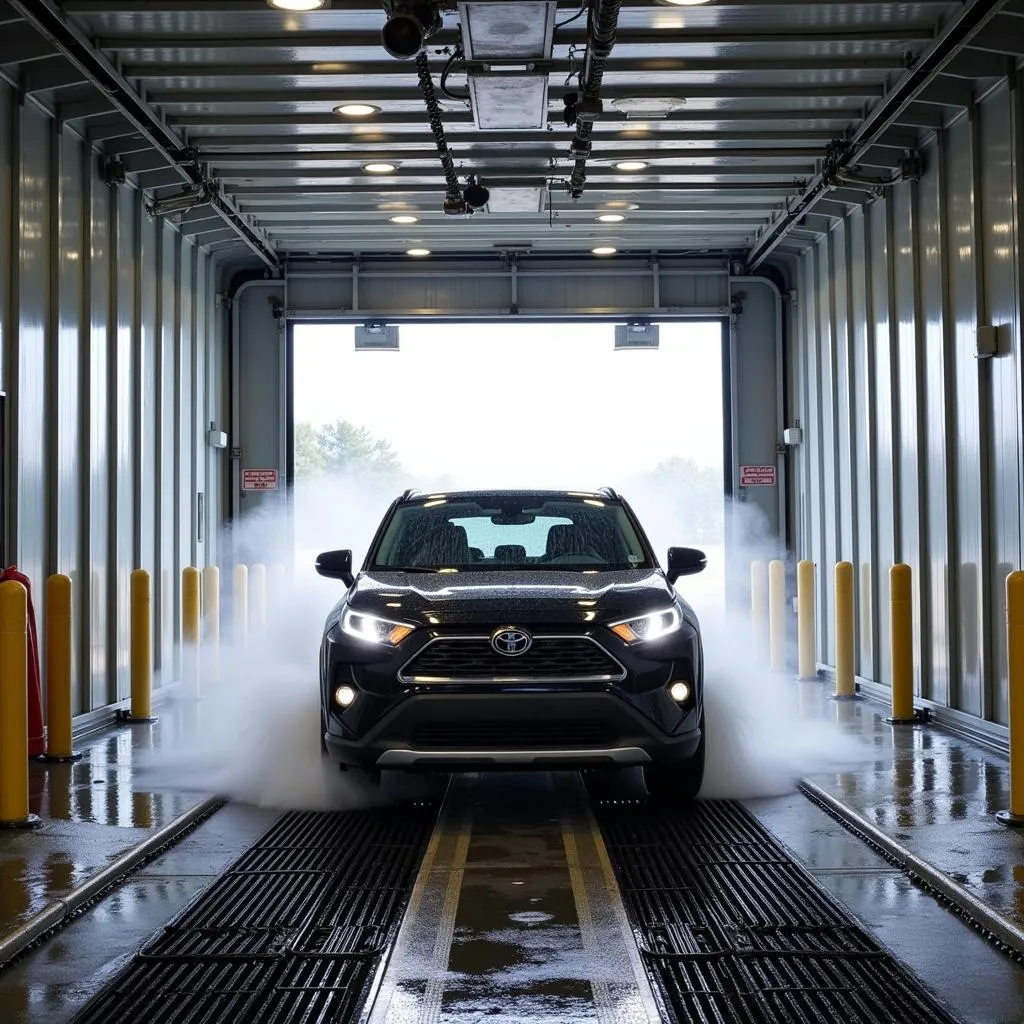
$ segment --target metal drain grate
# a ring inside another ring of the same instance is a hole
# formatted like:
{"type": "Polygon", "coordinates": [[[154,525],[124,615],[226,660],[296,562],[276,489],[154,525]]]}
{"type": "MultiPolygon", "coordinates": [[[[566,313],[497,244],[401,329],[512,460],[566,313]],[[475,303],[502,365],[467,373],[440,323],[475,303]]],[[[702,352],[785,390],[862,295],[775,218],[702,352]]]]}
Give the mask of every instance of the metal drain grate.
{"type": "Polygon", "coordinates": [[[670,1019],[691,1024],[820,1024],[957,1024],[955,1018],[824,889],[752,815],[735,802],[700,802],[690,808],[670,810],[648,802],[596,802],[595,810],[648,971],[670,1019]]]}
{"type": "Polygon", "coordinates": [[[74,1018],[73,1024],[320,1024],[355,1019],[383,956],[392,942],[437,815],[437,807],[420,804],[396,808],[329,814],[291,812],[283,817],[142,949],[129,965],[74,1018]]]}

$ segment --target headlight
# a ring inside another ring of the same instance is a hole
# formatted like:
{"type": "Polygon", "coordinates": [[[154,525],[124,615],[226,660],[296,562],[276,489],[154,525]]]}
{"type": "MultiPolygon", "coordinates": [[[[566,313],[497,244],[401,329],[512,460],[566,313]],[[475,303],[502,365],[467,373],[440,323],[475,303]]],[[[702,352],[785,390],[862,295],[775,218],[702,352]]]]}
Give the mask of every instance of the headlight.
{"type": "Polygon", "coordinates": [[[395,646],[413,632],[414,627],[401,623],[346,609],[342,616],[340,624],[342,631],[349,635],[368,642],[395,646]]]}
{"type": "Polygon", "coordinates": [[[682,623],[682,617],[677,607],[671,607],[667,609],[610,625],[609,629],[627,643],[635,643],[657,640],[679,629],[682,623]]]}

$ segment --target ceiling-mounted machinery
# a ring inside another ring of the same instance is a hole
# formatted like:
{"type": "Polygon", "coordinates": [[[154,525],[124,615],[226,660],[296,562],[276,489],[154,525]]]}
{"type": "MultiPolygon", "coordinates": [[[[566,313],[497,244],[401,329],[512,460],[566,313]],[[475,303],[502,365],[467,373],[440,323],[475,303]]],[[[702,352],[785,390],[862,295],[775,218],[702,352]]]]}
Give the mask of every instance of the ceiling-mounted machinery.
{"type": "Polygon", "coordinates": [[[152,200],[146,204],[147,213],[152,217],[159,217],[182,214],[203,206],[210,205],[216,196],[216,187],[212,182],[205,180],[172,196],[152,200]]]}
{"type": "Polygon", "coordinates": [[[442,20],[439,4],[434,0],[384,0],[384,11],[387,19],[382,29],[381,38],[385,50],[395,59],[413,59],[421,52],[427,40],[442,29],[442,20]]]}
{"type": "Polygon", "coordinates": [[[468,78],[469,99],[478,130],[541,130],[547,126],[548,83],[558,0],[458,0],[463,57],[468,78]]]}

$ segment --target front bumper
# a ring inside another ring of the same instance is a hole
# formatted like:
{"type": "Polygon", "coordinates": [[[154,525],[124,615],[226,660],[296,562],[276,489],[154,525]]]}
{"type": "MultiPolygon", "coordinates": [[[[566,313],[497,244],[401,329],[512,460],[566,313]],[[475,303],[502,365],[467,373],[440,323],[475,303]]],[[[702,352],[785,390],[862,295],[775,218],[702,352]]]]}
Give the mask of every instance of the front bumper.
{"type": "Polygon", "coordinates": [[[359,736],[343,735],[338,718],[329,714],[325,742],[329,756],[343,764],[367,768],[395,768],[407,770],[568,769],[625,766],[686,759],[695,753],[701,738],[697,705],[682,713],[679,729],[667,733],[617,693],[607,690],[596,692],[558,692],[416,693],[401,700],[359,736]]]}

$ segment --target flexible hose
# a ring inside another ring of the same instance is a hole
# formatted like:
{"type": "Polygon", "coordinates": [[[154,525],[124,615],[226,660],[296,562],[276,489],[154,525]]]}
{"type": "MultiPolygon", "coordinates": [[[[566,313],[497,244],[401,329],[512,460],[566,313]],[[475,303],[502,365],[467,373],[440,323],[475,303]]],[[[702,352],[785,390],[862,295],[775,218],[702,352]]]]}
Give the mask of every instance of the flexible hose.
{"type": "Polygon", "coordinates": [[[461,190],[453,159],[447,144],[440,108],[434,89],[426,51],[421,51],[416,58],[416,64],[420,88],[424,96],[430,125],[447,185],[446,195],[449,200],[461,201],[461,190]]]}
{"type": "MultiPolygon", "coordinates": [[[[588,21],[588,44],[586,60],[581,81],[580,93],[582,98],[595,100],[600,98],[600,90],[607,61],[615,42],[617,23],[622,0],[597,0],[590,10],[588,21]]],[[[571,197],[578,200],[583,194],[586,177],[586,156],[576,157],[569,183],[571,197]]],[[[587,149],[593,130],[593,121],[577,119],[575,143],[583,144],[581,148],[587,149]]]]}

